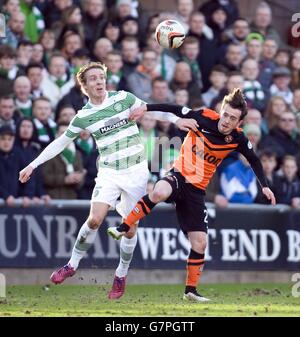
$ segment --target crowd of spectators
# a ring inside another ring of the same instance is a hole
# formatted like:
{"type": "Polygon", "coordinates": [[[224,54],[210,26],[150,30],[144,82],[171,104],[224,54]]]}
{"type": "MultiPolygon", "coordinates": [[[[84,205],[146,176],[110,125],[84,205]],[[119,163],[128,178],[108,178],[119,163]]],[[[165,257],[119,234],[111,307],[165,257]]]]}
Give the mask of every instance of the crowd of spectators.
{"type": "MultiPolygon", "coordinates": [[[[219,111],[222,98],[236,86],[242,89],[248,104],[249,112],[244,122],[243,127],[261,161],[270,186],[275,192],[278,202],[296,207],[300,207],[300,132],[300,52],[279,35],[273,25],[271,7],[265,2],[259,3],[251,20],[241,17],[237,0],[208,0],[197,9],[192,0],[178,0],[176,11],[154,13],[145,11],[137,0],[84,0],[0,0],[2,10],[7,20],[5,37],[0,38],[0,196],[9,206],[13,206],[16,198],[22,198],[24,206],[34,203],[48,203],[50,199],[90,199],[96,173],[97,151],[92,136],[87,132],[82,132],[79,138],[59,155],[36,170],[30,182],[24,185],[18,184],[18,172],[35,158],[42,149],[63,132],[76,113],[87,101],[87,97],[82,94],[75,76],[80,67],[92,60],[103,62],[108,66],[107,90],[127,90],[149,103],[175,103],[197,109],[205,107],[219,111]],[[154,32],[158,23],[166,19],[177,19],[185,26],[187,36],[183,45],[177,50],[163,49],[155,40],[154,32]]],[[[219,168],[207,191],[207,201],[215,202],[217,206],[224,207],[230,202],[247,203],[267,203],[261,192],[253,172],[244,157],[234,152],[219,168]]],[[[158,122],[146,115],[140,122],[140,133],[147,152],[149,167],[155,162],[158,169],[149,176],[149,189],[170,167],[178,152],[184,134],[167,122],[158,122]],[[171,141],[174,146],[161,151],[160,146],[171,141]]]]}

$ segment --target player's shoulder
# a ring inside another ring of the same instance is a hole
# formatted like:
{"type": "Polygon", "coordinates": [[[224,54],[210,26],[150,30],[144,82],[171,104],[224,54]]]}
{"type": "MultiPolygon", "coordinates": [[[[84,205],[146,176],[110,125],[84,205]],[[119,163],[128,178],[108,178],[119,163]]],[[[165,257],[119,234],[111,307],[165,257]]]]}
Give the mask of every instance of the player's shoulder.
{"type": "Polygon", "coordinates": [[[234,131],[236,140],[239,145],[249,147],[247,148],[252,149],[252,145],[251,143],[244,133],[243,129],[239,127],[237,127],[234,131]]]}
{"type": "MultiPolygon", "coordinates": [[[[91,102],[87,102],[82,108],[81,110],[85,110],[93,108],[92,107],[90,103],[91,102]]],[[[80,111],[79,109],[78,113],[80,111]]]]}
{"type": "Polygon", "coordinates": [[[214,121],[219,119],[220,117],[220,115],[215,111],[211,109],[205,108],[200,109],[199,111],[203,117],[214,121]]]}

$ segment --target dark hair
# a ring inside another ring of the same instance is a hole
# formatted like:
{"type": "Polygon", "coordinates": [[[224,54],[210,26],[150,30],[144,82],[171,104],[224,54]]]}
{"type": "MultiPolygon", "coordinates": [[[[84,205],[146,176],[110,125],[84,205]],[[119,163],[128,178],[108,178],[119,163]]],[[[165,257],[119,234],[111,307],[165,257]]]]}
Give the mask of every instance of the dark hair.
{"type": "Polygon", "coordinates": [[[162,76],[159,76],[155,77],[152,81],[152,86],[153,86],[155,82],[161,82],[168,83],[166,79],[165,80],[162,76]]]}
{"type": "Polygon", "coordinates": [[[38,68],[42,70],[44,69],[43,64],[37,63],[30,63],[26,66],[25,70],[25,74],[28,75],[30,69],[34,68],[38,68]]]}
{"type": "Polygon", "coordinates": [[[22,117],[17,123],[16,128],[16,144],[20,144],[22,143],[22,139],[20,137],[20,130],[21,126],[24,121],[27,121],[31,123],[33,127],[33,130],[31,138],[29,141],[32,141],[37,138],[37,130],[33,121],[32,118],[28,117],[24,116],[26,117],[22,117]]]}
{"type": "Polygon", "coordinates": [[[222,102],[222,105],[221,109],[226,105],[224,104],[229,104],[233,109],[237,109],[241,111],[240,121],[241,120],[247,115],[247,104],[245,98],[241,89],[239,88],[234,88],[232,91],[232,92],[225,96],[222,102]]]}
{"type": "Polygon", "coordinates": [[[275,157],[273,158],[277,159],[277,156],[275,152],[271,149],[266,148],[266,149],[263,150],[258,153],[258,156],[260,160],[264,157],[271,158],[275,157]]]}
{"type": "Polygon", "coordinates": [[[17,57],[17,53],[16,53],[15,49],[8,45],[0,45],[0,59],[4,57],[12,58],[16,58],[17,57]]]}
{"type": "Polygon", "coordinates": [[[213,66],[213,68],[212,68],[210,73],[214,72],[212,71],[219,72],[220,72],[226,75],[228,75],[228,71],[226,67],[220,64],[216,64],[218,65],[213,66]]]}

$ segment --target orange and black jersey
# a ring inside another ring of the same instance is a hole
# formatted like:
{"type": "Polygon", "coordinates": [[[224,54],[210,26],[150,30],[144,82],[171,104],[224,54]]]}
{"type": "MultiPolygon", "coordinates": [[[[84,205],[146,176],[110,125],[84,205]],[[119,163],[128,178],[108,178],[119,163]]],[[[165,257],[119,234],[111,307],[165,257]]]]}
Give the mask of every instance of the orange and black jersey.
{"type": "Polygon", "coordinates": [[[237,151],[244,155],[250,164],[262,187],[267,187],[267,182],[263,172],[262,166],[259,159],[254,152],[251,143],[246,137],[240,128],[233,130],[229,135],[225,135],[219,132],[218,127],[218,123],[220,118],[218,113],[209,109],[203,109],[194,111],[182,106],[167,104],[147,104],[147,111],[157,111],[170,112],[182,118],[194,118],[198,123],[199,127],[197,132],[190,130],[186,136],[180,150],[179,156],[174,163],[174,167],[191,183],[196,187],[200,189],[205,190],[208,184],[215,172],[217,168],[226,157],[233,151],[237,151]]]}

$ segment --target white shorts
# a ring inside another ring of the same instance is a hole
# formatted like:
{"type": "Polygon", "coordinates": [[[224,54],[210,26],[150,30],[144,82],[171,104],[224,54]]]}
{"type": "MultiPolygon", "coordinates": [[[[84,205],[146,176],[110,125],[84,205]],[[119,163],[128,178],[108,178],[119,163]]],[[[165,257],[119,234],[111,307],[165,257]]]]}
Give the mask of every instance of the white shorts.
{"type": "Polygon", "coordinates": [[[124,218],[129,214],[136,204],[138,200],[146,194],[147,184],[149,176],[149,171],[146,163],[143,162],[129,172],[116,171],[109,169],[100,169],[95,180],[96,183],[93,192],[91,202],[102,202],[111,206],[111,208],[116,209],[119,214],[124,218]],[[120,202],[117,201],[120,196],[120,202]]]}

